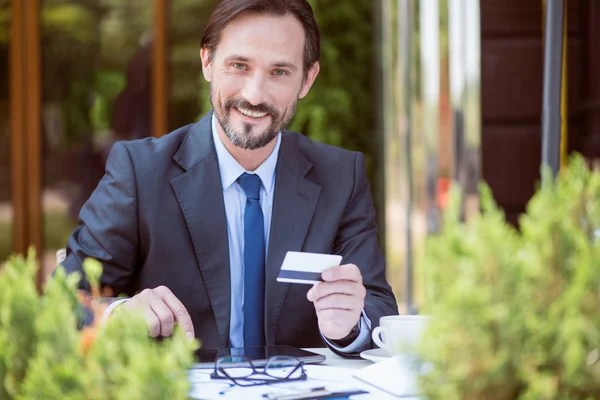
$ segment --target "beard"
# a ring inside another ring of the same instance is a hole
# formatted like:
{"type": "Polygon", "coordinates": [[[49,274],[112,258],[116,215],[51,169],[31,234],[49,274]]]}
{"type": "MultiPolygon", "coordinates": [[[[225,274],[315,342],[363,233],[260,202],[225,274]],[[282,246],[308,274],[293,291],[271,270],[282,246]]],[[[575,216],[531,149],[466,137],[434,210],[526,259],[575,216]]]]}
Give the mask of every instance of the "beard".
{"type": "Polygon", "coordinates": [[[289,107],[280,112],[273,106],[265,103],[254,105],[242,98],[232,99],[228,99],[215,104],[215,93],[211,87],[210,98],[210,102],[213,110],[218,122],[231,143],[237,147],[247,150],[255,150],[264,147],[269,143],[289,124],[295,113],[297,104],[297,100],[289,107]],[[255,125],[248,123],[243,123],[241,130],[234,127],[231,121],[231,112],[233,107],[240,109],[244,109],[256,113],[266,113],[271,117],[271,122],[269,126],[261,132],[256,132],[255,125]]]}

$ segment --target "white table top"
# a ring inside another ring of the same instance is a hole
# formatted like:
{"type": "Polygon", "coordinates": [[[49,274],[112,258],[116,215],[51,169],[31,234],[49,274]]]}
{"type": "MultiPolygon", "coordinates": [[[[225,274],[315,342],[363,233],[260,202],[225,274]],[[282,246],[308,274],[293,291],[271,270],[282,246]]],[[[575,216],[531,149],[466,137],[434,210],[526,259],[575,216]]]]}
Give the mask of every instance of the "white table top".
{"type": "MultiPolygon", "coordinates": [[[[354,374],[361,374],[365,378],[364,371],[371,371],[368,376],[372,379],[388,382],[398,380],[400,372],[407,377],[409,381],[414,380],[391,365],[380,365],[379,369],[373,370],[366,367],[375,366],[371,361],[360,359],[345,359],[335,354],[328,348],[306,348],[306,350],[326,356],[326,361],[313,365],[307,365],[306,369],[309,380],[291,383],[286,390],[295,387],[293,393],[303,387],[325,386],[332,390],[346,390],[350,388],[366,390],[367,394],[352,396],[353,400],[375,399],[382,400],[393,400],[398,399],[377,385],[373,386],[355,377],[354,374]]],[[[190,373],[192,387],[190,397],[197,400],[228,399],[263,400],[265,391],[282,391],[286,386],[278,385],[251,387],[241,387],[222,381],[211,381],[210,376],[210,370],[195,370],[190,373]]],[[[414,397],[402,396],[407,400],[418,400],[414,397]]]]}

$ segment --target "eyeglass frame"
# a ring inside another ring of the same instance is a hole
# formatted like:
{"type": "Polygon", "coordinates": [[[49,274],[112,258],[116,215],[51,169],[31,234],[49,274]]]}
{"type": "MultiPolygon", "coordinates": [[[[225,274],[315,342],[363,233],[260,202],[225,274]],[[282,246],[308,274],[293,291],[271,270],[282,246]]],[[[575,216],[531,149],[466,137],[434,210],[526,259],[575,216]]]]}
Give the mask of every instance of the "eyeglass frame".
{"type": "Polygon", "coordinates": [[[227,379],[231,381],[235,384],[241,387],[246,387],[296,381],[307,380],[307,375],[304,366],[304,362],[294,357],[288,356],[275,355],[268,358],[263,367],[257,367],[248,356],[225,356],[218,358],[215,362],[215,367],[210,376],[214,380],[223,379],[227,379]],[[295,360],[297,363],[293,370],[285,377],[275,377],[267,373],[266,369],[270,362],[279,358],[284,359],[295,360]],[[225,371],[228,368],[218,367],[222,360],[233,358],[238,360],[229,369],[238,367],[240,362],[244,364],[244,368],[251,368],[252,372],[247,377],[233,377],[225,371]],[[300,376],[295,378],[289,378],[300,368],[301,373],[300,376]],[[252,378],[253,375],[262,375],[268,377],[268,379],[262,379],[252,378]],[[237,382],[239,381],[249,381],[252,383],[237,382]],[[245,367],[246,363],[250,367],[245,367]]]}

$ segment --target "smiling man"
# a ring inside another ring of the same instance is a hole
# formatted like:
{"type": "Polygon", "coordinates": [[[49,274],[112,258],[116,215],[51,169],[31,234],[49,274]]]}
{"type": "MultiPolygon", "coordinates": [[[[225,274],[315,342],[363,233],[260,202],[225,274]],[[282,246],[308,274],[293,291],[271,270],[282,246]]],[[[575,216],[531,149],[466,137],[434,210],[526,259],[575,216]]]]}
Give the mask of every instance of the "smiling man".
{"type": "Polygon", "coordinates": [[[93,256],[105,265],[101,281],[115,293],[130,296],[124,301],[113,302],[105,317],[116,307],[145,315],[150,336],[170,336],[176,323],[191,337],[198,337],[205,347],[235,347],[286,344],[298,347],[320,347],[326,344],[341,355],[351,355],[373,346],[369,334],[382,315],[397,314],[396,302],[385,277],[385,262],[378,246],[373,202],[366,177],[364,155],[314,142],[300,134],[286,130],[299,100],[306,96],[319,73],[320,33],[307,0],[222,0],[215,9],[207,25],[200,52],[203,72],[211,87],[210,96],[213,111],[196,123],[179,129],[159,139],[151,138],[115,144],[108,159],[105,176],[81,211],[80,224],[68,241],[68,257],[63,264],[69,271],[81,271],[84,258],[93,256]],[[284,258],[289,250],[343,255],[342,264],[323,273],[322,282],[313,286],[275,281],[284,258]]]}

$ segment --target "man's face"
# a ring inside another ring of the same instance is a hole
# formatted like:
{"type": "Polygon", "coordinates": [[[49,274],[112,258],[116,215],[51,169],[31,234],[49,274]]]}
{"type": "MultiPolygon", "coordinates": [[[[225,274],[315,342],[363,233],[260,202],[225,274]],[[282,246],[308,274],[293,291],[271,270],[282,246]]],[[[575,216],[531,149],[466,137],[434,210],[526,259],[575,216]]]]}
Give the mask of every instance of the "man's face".
{"type": "Polygon", "coordinates": [[[308,77],[304,80],[303,62],[305,35],[302,26],[299,21],[289,14],[282,17],[275,17],[256,14],[245,14],[235,19],[222,31],[220,41],[210,62],[207,49],[201,49],[204,76],[211,84],[210,101],[218,121],[227,136],[235,146],[250,150],[261,148],[273,140],[276,136],[290,121],[294,115],[298,99],[305,97],[319,70],[318,62],[308,73],[308,77]]]}

